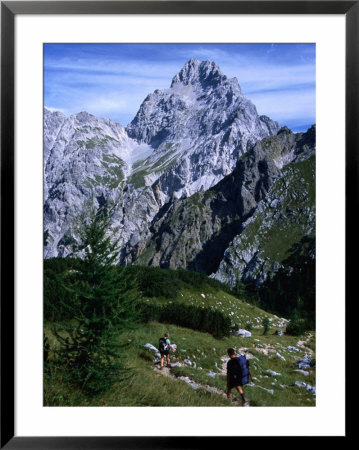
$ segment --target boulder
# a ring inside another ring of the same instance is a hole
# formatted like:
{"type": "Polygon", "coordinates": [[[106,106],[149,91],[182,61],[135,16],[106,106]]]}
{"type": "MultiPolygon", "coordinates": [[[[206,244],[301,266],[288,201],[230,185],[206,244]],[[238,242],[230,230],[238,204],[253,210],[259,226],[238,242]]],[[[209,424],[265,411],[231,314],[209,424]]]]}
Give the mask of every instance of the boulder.
{"type": "Polygon", "coordinates": [[[315,396],[316,394],[316,387],[314,386],[312,386],[308,384],[306,386],[306,390],[311,393],[315,396]]]}
{"type": "Polygon", "coordinates": [[[297,360],[296,367],[299,369],[308,369],[314,367],[315,367],[315,359],[305,358],[298,361],[297,360]]]}
{"type": "Polygon", "coordinates": [[[239,330],[235,330],[231,333],[235,336],[247,338],[252,336],[251,332],[248,331],[244,329],[237,329],[239,330]]]}
{"type": "Polygon", "coordinates": [[[309,392],[313,395],[315,396],[316,394],[316,387],[314,386],[312,386],[301,381],[295,381],[294,385],[298,387],[303,387],[309,392]]]}

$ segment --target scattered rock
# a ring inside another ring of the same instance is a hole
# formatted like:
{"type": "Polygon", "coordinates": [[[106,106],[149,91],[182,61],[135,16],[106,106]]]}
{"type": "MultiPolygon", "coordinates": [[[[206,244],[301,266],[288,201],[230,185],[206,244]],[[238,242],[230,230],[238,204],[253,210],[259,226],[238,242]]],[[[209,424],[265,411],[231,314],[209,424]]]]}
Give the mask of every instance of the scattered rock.
{"type": "Polygon", "coordinates": [[[281,354],[277,352],[276,355],[276,356],[284,361],[286,361],[286,360],[281,354]]]}
{"type": "Polygon", "coordinates": [[[314,367],[315,367],[315,359],[305,358],[298,361],[297,360],[296,367],[298,367],[300,369],[308,369],[314,367]]]}
{"type": "Polygon", "coordinates": [[[182,367],[182,364],[179,362],[174,362],[176,363],[172,363],[170,366],[171,368],[176,367],[182,367]]]}
{"type": "Polygon", "coordinates": [[[152,351],[158,352],[158,348],[154,347],[152,344],[148,343],[143,347],[147,348],[152,351]]]}
{"type": "Polygon", "coordinates": [[[192,367],[195,368],[197,367],[195,362],[190,361],[189,359],[185,359],[183,362],[187,365],[192,367]]]}
{"type": "Polygon", "coordinates": [[[300,352],[300,349],[296,348],[298,347],[289,346],[286,348],[290,351],[300,352]]]}
{"type": "Polygon", "coordinates": [[[303,374],[301,375],[308,376],[309,374],[309,372],[307,371],[302,370],[298,369],[292,371],[295,372],[303,374]]]}
{"type": "Polygon", "coordinates": [[[294,385],[298,387],[305,387],[307,391],[311,393],[315,396],[316,394],[316,389],[315,385],[314,387],[301,381],[295,381],[294,385]]]}
{"type": "Polygon", "coordinates": [[[281,376],[281,373],[278,373],[269,369],[265,371],[267,372],[265,373],[268,373],[273,376],[281,376]]]}
{"type": "Polygon", "coordinates": [[[190,379],[188,378],[190,377],[184,377],[182,376],[177,378],[183,381],[187,384],[191,386],[195,390],[199,388],[199,386],[190,379]]]}
{"type": "Polygon", "coordinates": [[[275,333],[275,335],[282,336],[284,335],[284,332],[281,330],[276,330],[275,333]]]}
{"type": "Polygon", "coordinates": [[[267,389],[261,386],[255,385],[254,383],[250,383],[248,386],[250,386],[254,387],[259,388],[267,392],[272,395],[274,394],[274,390],[271,389],[267,389]]]}

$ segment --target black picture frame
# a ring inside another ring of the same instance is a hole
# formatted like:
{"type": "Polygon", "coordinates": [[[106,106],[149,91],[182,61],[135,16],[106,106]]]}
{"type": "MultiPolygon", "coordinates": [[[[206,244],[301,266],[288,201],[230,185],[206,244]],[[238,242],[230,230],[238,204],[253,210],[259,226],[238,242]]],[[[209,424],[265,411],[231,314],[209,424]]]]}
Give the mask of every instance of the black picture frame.
{"type": "MultiPolygon", "coordinates": [[[[199,448],[223,445],[223,438],[199,436],[195,437],[48,437],[36,437],[14,436],[15,419],[14,368],[14,286],[15,279],[14,266],[14,131],[14,30],[15,16],[19,14],[336,14],[345,15],[346,25],[346,203],[346,267],[348,267],[358,240],[355,222],[347,219],[350,209],[349,205],[358,205],[358,161],[359,139],[358,127],[359,91],[359,1],[199,1],[148,1],[1,1],[1,213],[1,381],[1,435],[0,448],[13,449],[119,449],[199,448]]],[[[346,292],[350,291],[350,275],[346,270],[346,292]]],[[[349,437],[348,428],[345,437],[349,437]]]]}

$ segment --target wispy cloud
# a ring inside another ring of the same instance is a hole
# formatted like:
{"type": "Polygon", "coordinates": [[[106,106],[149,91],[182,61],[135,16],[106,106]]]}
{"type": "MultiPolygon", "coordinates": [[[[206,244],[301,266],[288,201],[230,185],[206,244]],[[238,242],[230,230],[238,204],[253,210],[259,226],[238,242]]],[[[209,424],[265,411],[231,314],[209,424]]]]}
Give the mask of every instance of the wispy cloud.
{"type": "Polygon", "coordinates": [[[96,45],[47,44],[45,48],[45,104],[70,115],[84,110],[103,117],[108,117],[125,125],[132,120],[145,97],[156,89],[169,88],[172,78],[189,58],[195,57],[201,60],[209,59],[216,62],[227,76],[237,78],[245,95],[255,103],[259,112],[283,123],[305,123],[315,122],[315,45],[294,44],[290,45],[264,44],[141,44],[96,45]]]}
{"type": "Polygon", "coordinates": [[[295,91],[272,92],[259,94],[251,96],[251,99],[256,106],[259,113],[262,114],[266,114],[266,111],[271,110],[272,114],[272,117],[276,117],[278,121],[284,125],[288,121],[292,122],[297,119],[299,122],[308,121],[314,123],[315,121],[315,93],[311,90],[301,90],[299,96],[299,93],[295,91]]]}

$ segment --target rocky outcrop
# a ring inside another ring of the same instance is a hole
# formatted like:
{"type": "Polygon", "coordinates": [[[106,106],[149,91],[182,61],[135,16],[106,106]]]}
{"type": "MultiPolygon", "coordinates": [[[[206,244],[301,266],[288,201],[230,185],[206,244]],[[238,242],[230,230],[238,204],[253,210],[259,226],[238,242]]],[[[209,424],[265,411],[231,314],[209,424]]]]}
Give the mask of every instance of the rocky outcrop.
{"type": "MultiPolygon", "coordinates": [[[[300,233],[309,233],[314,226],[314,198],[310,197],[306,203],[300,203],[302,197],[307,199],[307,192],[301,177],[300,164],[307,166],[314,157],[315,145],[315,130],[313,126],[307,133],[294,134],[286,128],[281,129],[275,137],[268,137],[256,143],[252,150],[242,156],[233,172],[212,188],[206,191],[200,191],[186,199],[175,199],[163,206],[154,219],[150,228],[151,236],[146,242],[142,241],[135,250],[137,263],[173,268],[184,267],[208,273],[216,272],[216,278],[229,283],[233,288],[237,279],[242,277],[246,270],[255,270],[263,255],[259,250],[256,235],[249,235],[238,256],[231,249],[237,249],[250,224],[258,219],[268,232],[281,220],[283,214],[280,205],[288,206],[287,195],[293,198],[292,209],[285,210],[288,218],[283,218],[282,222],[288,223],[288,229],[298,219],[299,223],[300,233]],[[268,207],[275,218],[264,220],[263,212],[268,207]],[[294,198],[298,204],[298,211],[294,207],[294,198]],[[304,215],[307,210],[309,219],[304,215]],[[234,274],[233,266],[237,270],[234,274]]],[[[313,167],[308,169],[308,182],[312,186],[314,173],[313,167]]],[[[278,262],[275,257],[271,263],[278,262]]]]}
{"type": "MultiPolygon", "coordinates": [[[[253,215],[242,224],[242,231],[233,240],[225,251],[224,256],[214,277],[228,284],[232,287],[236,286],[238,280],[253,283],[258,286],[283,267],[282,262],[288,258],[292,246],[300,241],[305,237],[315,237],[315,130],[313,126],[300,140],[301,151],[288,154],[291,162],[282,168],[280,177],[272,184],[265,198],[260,201],[253,215]]],[[[289,157],[282,156],[282,161],[289,157]]],[[[315,253],[310,256],[315,259],[315,253]]]]}
{"type": "Polygon", "coordinates": [[[66,117],[60,113],[52,113],[45,109],[44,117],[44,257],[65,256],[71,252],[76,242],[76,234],[73,228],[74,223],[82,209],[85,202],[93,197],[98,204],[110,198],[114,199],[123,187],[123,182],[130,167],[129,153],[137,144],[127,136],[123,127],[107,119],[100,119],[86,113],[80,113],[74,116],[66,117]]]}

